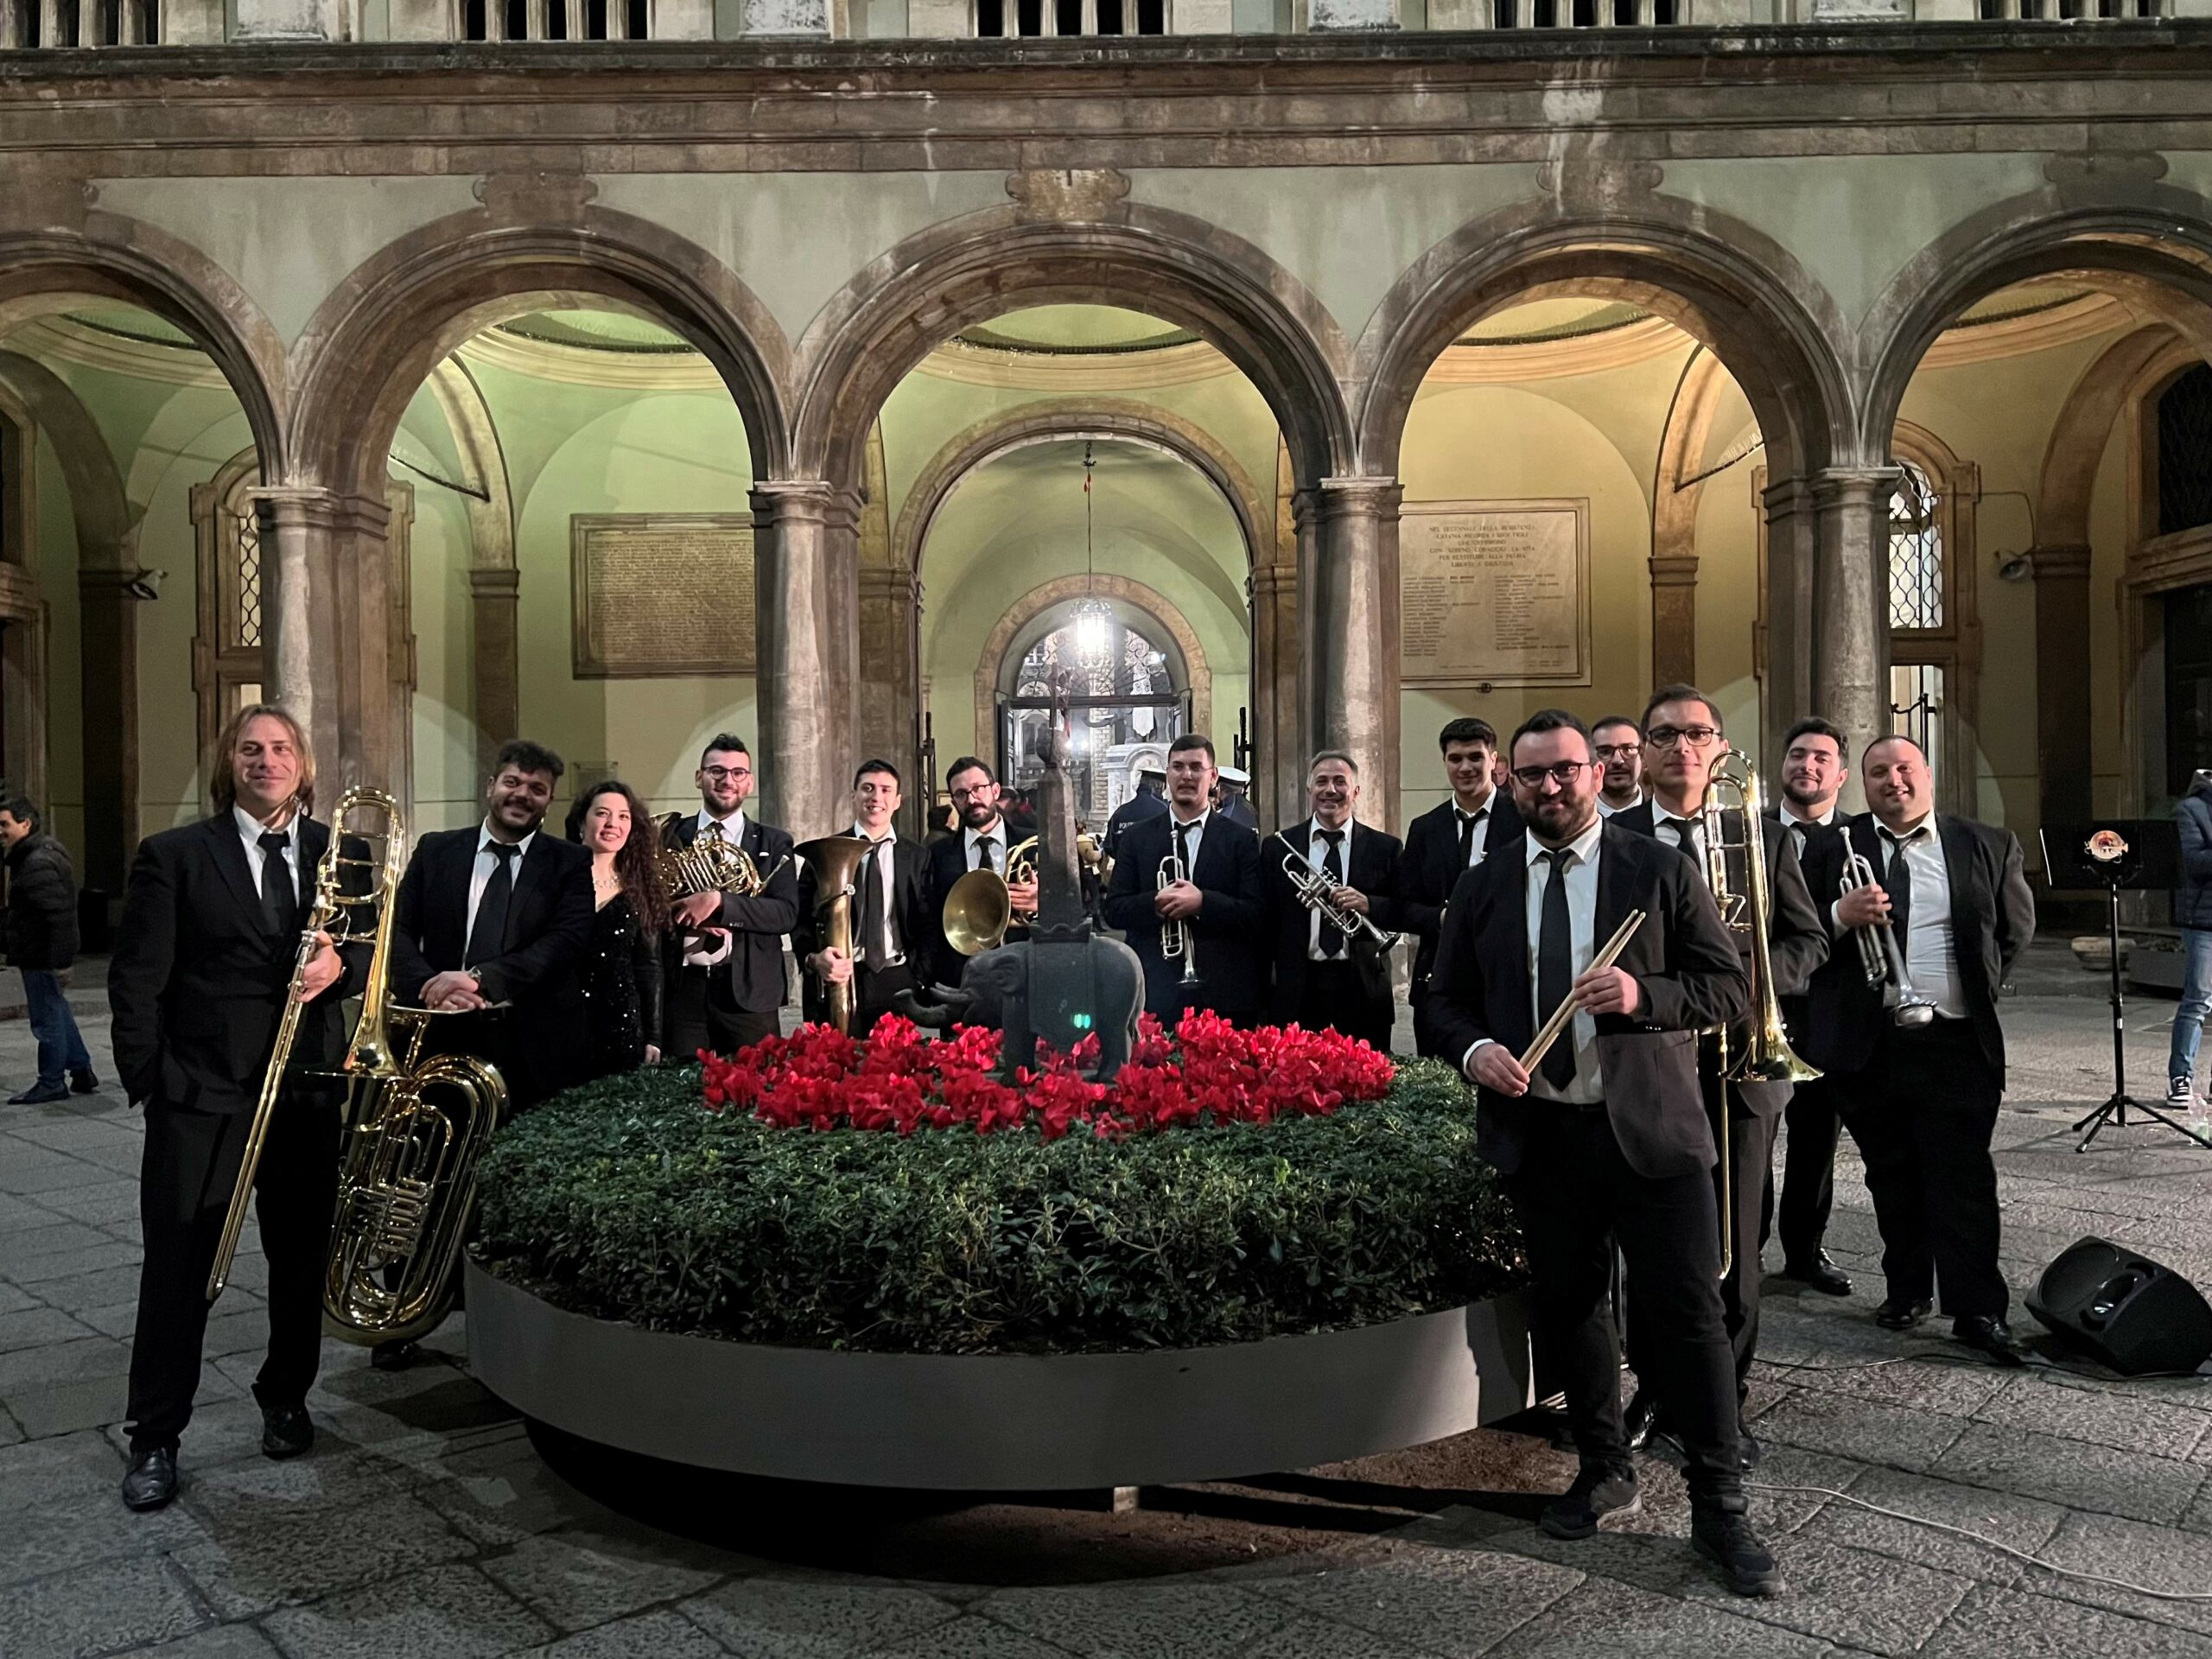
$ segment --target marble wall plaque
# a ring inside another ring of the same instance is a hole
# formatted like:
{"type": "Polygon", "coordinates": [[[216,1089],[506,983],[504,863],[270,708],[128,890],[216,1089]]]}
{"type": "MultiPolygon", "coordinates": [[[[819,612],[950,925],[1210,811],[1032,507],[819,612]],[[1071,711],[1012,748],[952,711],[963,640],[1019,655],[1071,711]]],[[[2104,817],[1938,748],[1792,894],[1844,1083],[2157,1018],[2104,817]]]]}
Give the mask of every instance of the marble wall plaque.
{"type": "Polygon", "coordinates": [[[755,668],[755,590],[753,521],[749,514],[572,514],[573,671],[578,678],[657,677],[752,674],[755,668]]]}
{"type": "Polygon", "coordinates": [[[1587,684],[1591,683],[1588,508],[1586,498],[1517,500],[1407,502],[1401,516],[1402,678],[1406,686],[1451,688],[1520,684],[1587,684]]]}

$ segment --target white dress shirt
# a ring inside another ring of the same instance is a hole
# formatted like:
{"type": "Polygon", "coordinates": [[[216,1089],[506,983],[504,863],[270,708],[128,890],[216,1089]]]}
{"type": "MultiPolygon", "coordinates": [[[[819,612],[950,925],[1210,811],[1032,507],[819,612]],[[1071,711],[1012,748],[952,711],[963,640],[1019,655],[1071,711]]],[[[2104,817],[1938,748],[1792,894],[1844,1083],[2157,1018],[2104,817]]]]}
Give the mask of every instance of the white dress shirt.
{"type": "MultiPolygon", "coordinates": [[[[499,861],[489,849],[496,840],[486,819],[480,827],[479,846],[471,874],[463,935],[464,945],[473,938],[475,921],[484,892],[499,861]]],[[[521,865],[537,832],[533,831],[515,844],[517,851],[509,861],[510,887],[518,885],[521,865]]]]}
{"type": "Polygon", "coordinates": [[[721,836],[732,845],[741,849],[747,831],[747,821],[741,807],[726,818],[718,818],[710,811],[703,808],[698,813],[695,821],[695,838],[705,836],[710,826],[719,825],[721,836]]]}
{"type": "Polygon", "coordinates": [[[963,830],[963,868],[970,871],[984,867],[977,863],[976,848],[980,842],[989,842],[995,844],[990,868],[1004,878],[1007,872],[1008,845],[1006,823],[1002,817],[995,821],[990,829],[980,830],[967,827],[963,830]]]}
{"type": "MultiPolygon", "coordinates": [[[[887,950],[875,949],[874,940],[856,939],[855,958],[876,970],[902,964],[907,957],[899,944],[898,933],[895,846],[897,840],[895,827],[887,826],[881,838],[871,836],[866,827],[855,822],[849,833],[880,849],[869,856],[881,892],[882,911],[891,941],[887,950]]],[[[854,895],[853,925],[857,931],[865,913],[864,895],[857,890],[854,895]]],[[[870,863],[863,862],[860,880],[868,880],[870,863]]]]}
{"type": "Polygon", "coordinates": [[[1918,826],[1904,832],[1897,846],[1887,830],[1877,825],[1877,837],[1882,847],[1884,875],[1897,855],[1906,859],[1910,885],[1910,906],[1904,945],[1907,976],[1916,990],[1933,997],[1939,1018],[1966,1018],[1967,1011],[1957,969],[1947,861],[1933,812],[1918,826]]]}
{"type": "MultiPolygon", "coordinates": [[[[709,935],[697,935],[697,942],[684,950],[682,959],[683,968],[705,969],[719,965],[728,959],[734,948],[734,932],[725,929],[709,944],[709,935]]],[[[710,827],[716,828],[721,839],[741,850],[747,832],[746,818],[741,807],[726,818],[719,818],[703,806],[695,817],[695,842],[707,837],[710,827]]]]}
{"type": "Polygon", "coordinates": [[[1833,803],[1823,813],[1809,818],[1800,817],[1793,810],[1786,799],[1778,804],[1779,819],[1789,830],[1796,844],[1796,849],[1802,857],[1806,849],[1809,826],[1832,826],[1836,817],[1836,808],[1833,803]]]}
{"type": "Polygon", "coordinates": [[[1462,825],[1471,817],[1474,820],[1465,868],[1471,868],[1480,865],[1486,855],[1489,830],[1495,816],[1497,799],[1494,791],[1483,805],[1471,815],[1459,807],[1456,798],[1453,802],[1452,832],[1456,841],[1462,825]]]}
{"type": "MultiPolygon", "coordinates": [[[[1604,820],[1599,817],[1568,846],[1575,858],[1566,875],[1573,977],[1579,978],[1590,966],[1595,956],[1595,917],[1604,820]]],[[[1603,1099],[1602,1073],[1598,1055],[1594,1015],[1578,1009],[1559,1042],[1573,1044],[1576,1072],[1571,1086],[1558,1090],[1542,1076],[1541,1065],[1530,1077],[1529,1096],[1563,1103],[1593,1104],[1603,1099]]],[[[1541,1005],[1539,976],[1543,900],[1555,873],[1546,849],[1531,831],[1525,839],[1528,871],[1526,901],[1527,959],[1533,1031],[1541,1028],[1552,1010],[1541,1005]]],[[[1474,1052],[1494,1039],[1480,1039],[1462,1058],[1462,1071],[1469,1073],[1474,1052]]]]}
{"type": "Polygon", "coordinates": [[[304,896],[300,880],[299,845],[299,826],[302,815],[295,810],[283,831],[270,831],[241,808],[234,805],[232,816],[242,842],[256,892],[260,890],[266,854],[259,840],[264,833],[278,833],[286,838],[283,855],[290,873],[296,903],[304,896]]]}
{"type": "Polygon", "coordinates": [[[1661,807],[1654,798],[1651,804],[1656,837],[1664,844],[1676,847],[1696,863],[1701,874],[1706,871],[1703,816],[1694,813],[1684,819],[1661,807]]]}
{"type": "Polygon", "coordinates": [[[1598,810],[1601,820],[1611,817],[1619,812],[1630,810],[1636,805],[1642,804],[1643,797],[1625,806],[1614,806],[1601,794],[1598,798],[1598,810]]]}
{"type": "Polygon", "coordinates": [[[1195,886],[1195,871],[1199,857],[1203,837],[1211,815],[1211,808],[1187,822],[1176,816],[1172,805],[1169,815],[1169,852],[1175,852],[1178,843],[1178,830],[1187,827],[1188,865],[1184,874],[1195,886]]]}
{"type": "MultiPolygon", "coordinates": [[[[1322,839],[1325,828],[1316,817],[1308,820],[1306,860],[1310,868],[1318,872],[1325,871],[1329,844],[1322,839]]],[[[1321,917],[1317,910],[1309,913],[1308,960],[1313,961],[1348,961],[1349,936],[1335,957],[1325,955],[1320,947],[1321,917]]],[[[1349,885],[1354,821],[1348,819],[1341,830],[1340,855],[1344,885],[1349,885]]]]}

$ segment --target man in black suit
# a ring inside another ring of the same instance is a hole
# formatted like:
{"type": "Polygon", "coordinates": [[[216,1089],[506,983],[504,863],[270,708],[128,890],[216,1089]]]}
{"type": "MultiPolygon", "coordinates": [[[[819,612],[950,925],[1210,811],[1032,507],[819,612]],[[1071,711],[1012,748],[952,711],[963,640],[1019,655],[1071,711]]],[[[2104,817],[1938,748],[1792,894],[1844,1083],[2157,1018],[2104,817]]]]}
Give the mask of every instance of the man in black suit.
{"type": "Polygon", "coordinates": [[[1394,894],[1402,849],[1397,839],[1357,822],[1355,814],[1360,794],[1360,776],[1354,759],[1339,750],[1316,754],[1307,772],[1312,817],[1269,837],[1262,846],[1262,875],[1273,941],[1274,988],[1270,1018],[1278,1024],[1298,1023],[1309,1031],[1332,1029],[1389,1052],[1395,1019],[1389,957],[1366,940],[1347,934],[1300,902],[1286,863],[1287,857],[1329,877],[1334,903],[1345,912],[1369,917],[1386,929],[1395,918],[1394,894]]]}
{"type": "MultiPolygon", "coordinates": [[[[1792,1094],[1789,1083],[1721,1083],[1720,1043],[1700,1038],[1700,1083],[1718,1135],[1725,1112],[1727,1163],[1715,1167],[1716,1202],[1725,1194],[1732,1244],[1730,1271],[1721,1284],[1725,1322],[1734,1356],[1739,1402],[1747,1395],[1750,1365],[1756,1352],[1762,1272],[1758,1240],[1777,1122],[1792,1094]]],[[[1649,796],[1643,803],[1612,815],[1613,826],[1672,845],[1690,860],[1701,880],[1708,871],[1702,803],[1713,767],[1729,751],[1720,714],[1707,696],[1692,686],[1671,685],[1656,690],[1642,719],[1649,796]]],[[[1777,823],[1762,816],[1758,824],[1769,883],[1768,943],[1777,999],[1802,992],[1828,954],[1828,936],[1809,895],[1793,838],[1777,823]]],[[[1662,1397],[1645,1345],[1633,1276],[1627,1293],[1630,1357],[1641,1386],[1626,1414],[1630,1440],[1636,1445],[1650,1431],[1662,1397]]],[[[1730,857],[1732,893],[1748,909],[1748,873],[1741,856],[1730,857]]],[[[1747,928],[1732,928],[1732,934],[1748,975],[1755,944],[1747,928]]],[[[1758,1444],[1746,1429],[1738,1437],[1746,1459],[1757,1459],[1758,1444]]],[[[1731,1059],[1741,1055],[1745,1032],[1732,1032],[1731,1059]]]]}
{"type": "MultiPolygon", "coordinates": [[[[147,1111],[140,1193],[143,1250],[127,1409],[131,1465],[121,1491],[131,1510],[158,1509],[175,1495],[177,1443],[193,1413],[209,1307],[206,1287],[287,999],[330,830],[309,817],[316,772],[303,730],[285,710],[254,704],[227,721],[212,758],[213,816],[142,841],[130,877],[109,972],[113,1052],[126,1094],[147,1111]]],[[[257,1209],[268,1268],[269,1350],[252,1389],[264,1416],[263,1451],[274,1459],[305,1452],[315,1435],[304,1403],[320,1359],[322,1277],[335,1201],[342,1090],[306,1073],[335,1068],[348,1039],[340,1004],[366,982],[366,944],[338,952],[321,931],[300,981],[303,1007],[283,1091],[271,1116],[256,1181],[257,1209]]]]}
{"type": "Polygon", "coordinates": [[[1428,1039],[1423,1014],[1445,906],[1461,874],[1481,862],[1490,845],[1510,845],[1522,830],[1510,792],[1500,786],[1503,771],[1494,728],[1480,717],[1460,717],[1446,723],[1439,735],[1442,760],[1453,798],[1419,816],[1408,828],[1396,892],[1396,925],[1417,937],[1409,989],[1419,1053],[1434,1058],[1441,1054],[1428,1039]]]}
{"type": "Polygon", "coordinates": [[[1173,740],[1167,763],[1168,811],[1126,828],[1103,907],[1107,925],[1121,931],[1145,966],[1147,1010],[1172,1031],[1185,1007],[1208,1008],[1243,1025],[1254,1022],[1266,998],[1264,899],[1258,837],[1211,810],[1217,767],[1211,739],[1189,733],[1173,740]],[[1170,958],[1162,952],[1167,924],[1179,922],[1187,942],[1187,954],[1170,958]],[[1161,866],[1173,854],[1185,874],[1164,887],[1159,885],[1161,866]],[[1185,966],[1195,971],[1195,983],[1185,983],[1185,966]]]}
{"type": "Polygon", "coordinates": [[[1599,819],[1589,735],[1574,715],[1554,709],[1530,716],[1509,747],[1510,776],[1527,834],[1462,877],[1447,912],[1431,988],[1432,1027],[1478,1088],[1477,1149],[1503,1176],[1520,1217],[1534,1281],[1532,1316],[1562,1382],[1582,1469],[1567,1492],[1545,1508],[1541,1524],[1556,1538],[1589,1537],[1606,1515],[1632,1512],[1641,1503],[1619,1404],[1618,1345],[1608,1297],[1615,1239],[1629,1259],[1660,1379],[1685,1443],[1694,1546],[1739,1594],[1771,1594],[1779,1586],[1773,1560],[1749,1525],[1737,1446],[1738,1411],[1718,1287],[1719,1227],[1711,1172],[1716,1151],[1696,1072],[1696,1032],[1742,1018],[1749,1005],[1748,978],[1702,880],[1678,854],[1599,819]],[[1570,999],[1576,1013],[1532,1073],[1518,1063],[1541,1023],[1570,999]],[[1592,957],[1634,908],[1646,917],[1612,967],[1595,969],[1592,957]]]}
{"type": "Polygon", "coordinates": [[[2005,1047],[1996,1005],[1999,988],[2034,934],[2035,914],[2017,837],[2004,829],[1933,811],[1933,778],[1925,755],[1910,738],[1890,735],[1869,746],[1863,760],[1871,813],[1850,821],[1847,835],[1879,880],[1840,897],[1834,910],[1838,931],[1886,922],[1895,931],[1913,988],[1935,998],[1936,1018],[1921,1027],[1899,1027],[1888,1018],[1879,990],[1853,974],[1834,984],[1834,1065],[1843,1118],[1860,1148],[1882,1236],[1886,1295],[1874,1318],[1887,1329],[1907,1330],[1929,1315],[1937,1284],[1955,1337],[2003,1365],[2022,1363],[2006,1319],[2008,1290],[1999,1267],[1999,1217],[1991,1141],[2005,1085],[2005,1047]]]}
{"type": "MultiPolygon", "coordinates": [[[[1802,1058],[1824,1072],[1821,1077],[1797,1085],[1784,1112],[1787,1129],[1778,1206],[1770,1179],[1760,1229],[1763,1244],[1770,1222],[1780,1236],[1785,1274],[1824,1294],[1848,1295],[1852,1282],[1825,1250],[1823,1241],[1833,1204],[1833,1168],[1840,1125],[1834,1071],[1832,1021],[1815,1018],[1814,991],[1810,988],[1782,1001],[1793,1046],[1802,1058]]],[[[1839,726],[1816,716],[1799,720],[1786,733],[1782,780],[1773,815],[1795,839],[1815,909],[1827,925],[1838,896],[1846,850],[1837,806],[1838,794],[1849,775],[1849,739],[1839,726]]],[[[1859,951],[1841,940],[1814,977],[1815,982],[1862,971],[1859,951]]]]}
{"type": "Polygon", "coordinates": [[[1644,753],[1642,727],[1637,721],[1623,714],[1603,716],[1591,727],[1594,753],[1603,776],[1597,806],[1601,817],[1608,817],[1641,804],[1644,799],[1644,753]]]}
{"type": "Polygon", "coordinates": [[[677,900],[668,944],[665,1053],[687,1059],[703,1049],[727,1055],[779,1032],[779,1013],[789,993],[784,969],[784,937],[795,927],[798,913],[798,875],[788,833],[750,817],[744,809],[755,785],[749,752],[741,738],[721,733],[707,744],[694,777],[702,801],[696,814],[671,817],[662,823],[662,845],[673,851],[689,848],[703,836],[736,844],[761,872],[773,871],[759,895],[702,893],[677,900]]]}
{"type": "MultiPolygon", "coordinates": [[[[950,889],[965,874],[987,869],[1006,878],[1010,854],[1026,837],[1017,837],[997,804],[998,785],[992,769],[982,759],[970,755],[955,759],[946,774],[946,786],[958,825],[952,836],[927,845],[929,889],[926,908],[932,943],[934,978],[940,983],[957,987],[964,974],[967,958],[949,946],[943,931],[943,906],[950,889]]],[[[1029,930],[1023,918],[1034,917],[1039,899],[1033,868],[1032,878],[1008,887],[1014,918],[1004,936],[1008,943],[1027,938],[1029,930]]]]}
{"type": "Polygon", "coordinates": [[[902,779],[890,761],[871,759],[858,767],[854,781],[854,824],[845,832],[871,842],[871,851],[855,876],[851,908],[851,954],[843,953],[829,944],[829,911],[810,868],[802,874],[794,942],[807,970],[803,1004],[808,1021],[826,1020],[829,1012],[825,985],[851,982],[855,988],[851,1035],[862,1038],[892,1006],[898,991],[913,989],[930,969],[937,932],[931,909],[927,855],[923,844],[897,835],[894,819],[901,798],[902,779]]]}
{"type": "Polygon", "coordinates": [[[500,748],[486,784],[486,816],[478,825],[425,835],[416,848],[398,891],[391,947],[393,991],[397,1001],[480,1017],[434,1022],[433,1044],[479,1055],[499,1069],[512,1109],[525,1109],[584,1077],[589,1071],[588,1024],[580,973],[594,915],[591,856],[586,848],[540,831],[564,764],[556,753],[533,742],[515,739],[500,748]]]}

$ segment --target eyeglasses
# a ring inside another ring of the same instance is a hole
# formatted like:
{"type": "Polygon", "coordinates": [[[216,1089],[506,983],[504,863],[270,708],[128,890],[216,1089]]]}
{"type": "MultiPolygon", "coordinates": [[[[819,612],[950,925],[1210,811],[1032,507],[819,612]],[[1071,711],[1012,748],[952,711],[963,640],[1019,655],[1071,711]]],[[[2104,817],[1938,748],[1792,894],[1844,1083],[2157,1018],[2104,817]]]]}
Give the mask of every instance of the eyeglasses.
{"type": "Polygon", "coordinates": [[[1650,729],[1646,734],[1647,742],[1656,748],[1669,749],[1686,745],[1694,748],[1702,749],[1713,744],[1721,734],[1714,727],[1699,725],[1679,728],[1664,727],[1650,729]]]}
{"type": "Polygon", "coordinates": [[[1599,761],[1603,762],[1617,759],[1632,759],[1641,755],[1643,746],[1638,743],[1621,743],[1595,746],[1594,753],[1599,761]]]}
{"type": "Polygon", "coordinates": [[[1524,787],[1533,790],[1540,787],[1548,778],[1563,788],[1571,786],[1581,772],[1590,766],[1590,762],[1568,760],[1556,763],[1548,767],[1537,766],[1513,768],[1512,776],[1524,787]]]}
{"type": "Polygon", "coordinates": [[[752,769],[718,766],[702,767],[701,775],[706,779],[717,783],[751,778],[752,769]]]}
{"type": "Polygon", "coordinates": [[[956,788],[950,791],[950,798],[954,801],[988,800],[995,801],[998,791],[997,785],[988,784],[970,788],[956,788]]]}

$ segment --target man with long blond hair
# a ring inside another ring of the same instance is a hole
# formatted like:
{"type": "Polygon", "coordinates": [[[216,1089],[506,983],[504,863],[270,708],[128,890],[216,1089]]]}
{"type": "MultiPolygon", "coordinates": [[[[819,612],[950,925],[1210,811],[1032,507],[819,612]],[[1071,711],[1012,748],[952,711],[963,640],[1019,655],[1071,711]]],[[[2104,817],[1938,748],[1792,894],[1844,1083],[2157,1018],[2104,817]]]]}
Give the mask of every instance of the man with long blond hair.
{"type": "MultiPolygon", "coordinates": [[[[131,1459],[122,1496],[132,1510],[160,1509],[175,1495],[178,1446],[199,1383],[208,1306],[206,1287],[288,995],[330,827],[312,818],[315,762],[302,725],[282,708],[254,703],[227,721],[209,759],[213,814],[142,842],[129,880],[109,972],[114,1056],[124,1089],[147,1113],[140,1195],[143,1248],[127,1411],[131,1459]]],[[[367,949],[339,950],[320,931],[298,987],[303,1007],[282,1099],[272,1115],[256,1182],[257,1217],[268,1267],[269,1351],[252,1390],[264,1414],[263,1451],[272,1459],[299,1455],[314,1441],[305,1400],[320,1361],[322,1273],[335,1201],[341,1096],[328,1083],[306,1075],[336,1066],[346,1039],[339,1005],[365,982],[367,949]]]]}

